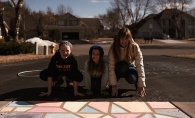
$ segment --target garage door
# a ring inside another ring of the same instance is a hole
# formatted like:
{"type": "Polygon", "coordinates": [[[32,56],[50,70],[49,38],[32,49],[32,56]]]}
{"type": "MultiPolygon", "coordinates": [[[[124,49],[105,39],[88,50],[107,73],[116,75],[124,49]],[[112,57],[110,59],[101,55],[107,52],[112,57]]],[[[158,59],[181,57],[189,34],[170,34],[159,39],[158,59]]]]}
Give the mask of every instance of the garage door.
{"type": "Polygon", "coordinates": [[[63,32],[62,35],[62,40],[78,40],[79,38],[79,32],[63,32]]]}

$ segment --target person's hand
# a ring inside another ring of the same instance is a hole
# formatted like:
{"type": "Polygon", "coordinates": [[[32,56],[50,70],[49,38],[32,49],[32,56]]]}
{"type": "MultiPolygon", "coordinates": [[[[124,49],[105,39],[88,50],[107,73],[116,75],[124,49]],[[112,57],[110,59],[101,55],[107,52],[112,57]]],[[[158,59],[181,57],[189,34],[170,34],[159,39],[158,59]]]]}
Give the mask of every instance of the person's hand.
{"type": "Polygon", "coordinates": [[[94,93],[90,90],[86,90],[86,94],[88,95],[92,95],[94,93]]]}
{"type": "Polygon", "coordinates": [[[146,94],[144,87],[138,87],[136,91],[138,92],[140,97],[144,97],[146,94]]]}
{"type": "Polygon", "coordinates": [[[47,96],[51,95],[51,92],[40,92],[42,93],[38,96],[44,97],[42,96],[47,96]]]}
{"type": "Polygon", "coordinates": [[[107,91],[103,90],[101,92],[102,95],[108,95],[109,93],[107,91]]]}
{"type": "Polygon", "coordinates": [[[82,96],[80,97],[86,96],[82,93],[76,92],[73,94],[76,96],[82,96]]]}
{"type": "Polygon", "coordinates": [[[118,96],[118,91],[116,86],[112,86],[112,96],[118,96]]]}

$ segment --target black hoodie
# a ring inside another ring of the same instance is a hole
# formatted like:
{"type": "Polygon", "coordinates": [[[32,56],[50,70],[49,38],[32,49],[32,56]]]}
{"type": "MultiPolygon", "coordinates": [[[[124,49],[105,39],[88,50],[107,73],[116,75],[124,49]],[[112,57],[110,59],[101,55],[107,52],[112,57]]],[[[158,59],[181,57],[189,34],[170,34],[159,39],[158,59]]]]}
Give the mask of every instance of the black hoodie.
{"type": "Polygon", "coordinates": [[[52,56],[52,57],[49,64],[48,69],[48,77],[53,77],[55,72],[55,74],[64,75],[69,77],[76,73],[78,69],[77,59],[76,61],[76,59],[72,53],[65,59],[62,59],[59,52],[56,52],[54,56],[52,56]]]}

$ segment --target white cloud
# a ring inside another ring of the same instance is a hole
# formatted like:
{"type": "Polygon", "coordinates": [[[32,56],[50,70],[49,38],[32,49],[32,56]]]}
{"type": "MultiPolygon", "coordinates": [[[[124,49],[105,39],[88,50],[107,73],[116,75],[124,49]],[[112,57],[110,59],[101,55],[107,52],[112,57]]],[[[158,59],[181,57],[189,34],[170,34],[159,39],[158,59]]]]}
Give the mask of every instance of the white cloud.
{"type": "MultiPolygon", "coordinates": [[[[181,9],[182,8],[182,4],[180,3],[173,4],[167,3],[165,4],[163,4],[159,6],[156,7],[161,10],[162,10],[166,8],[170,9],[175,7],[176,8],[181,9]]],[[[185,4],[183,5],[185,8],[189,8],[189,4],[185,4]]]]}
{"type": "Polygon", "coordinates": [[[109,0],[90,0],[90,2],[94,3],[103,2],[109,2],[109,0]]]}
{"type": "Polygon", "coordinates": [[[100,2],[98,0],[91,0],[92,3],[100,2]]]}

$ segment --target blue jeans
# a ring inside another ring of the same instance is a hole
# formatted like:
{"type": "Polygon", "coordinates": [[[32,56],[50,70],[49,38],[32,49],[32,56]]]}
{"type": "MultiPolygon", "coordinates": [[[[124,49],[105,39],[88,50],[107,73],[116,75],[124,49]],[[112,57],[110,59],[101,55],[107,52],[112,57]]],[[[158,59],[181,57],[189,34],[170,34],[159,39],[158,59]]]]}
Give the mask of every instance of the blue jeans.
{"type": "Polygon", "coordinates": [[[120,61],[116,63],[115,66],[115,73],[118,81],[120,78],[125,78],[126,81],[131,84],[136,84],[138,80],[138,74],[136,69],[137,68],[133,66],[129,66],[128,62],[124,61],[120,61]]]}

